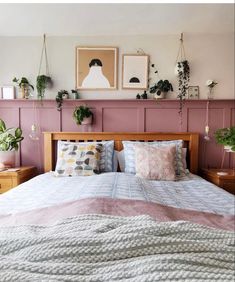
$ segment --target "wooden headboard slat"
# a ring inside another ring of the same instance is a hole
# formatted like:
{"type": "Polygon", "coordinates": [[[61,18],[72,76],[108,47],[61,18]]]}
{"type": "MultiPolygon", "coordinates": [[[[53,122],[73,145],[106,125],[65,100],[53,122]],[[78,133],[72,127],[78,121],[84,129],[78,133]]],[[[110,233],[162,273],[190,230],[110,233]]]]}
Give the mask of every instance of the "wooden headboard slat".
{"type": "Polygon", "coordinates": [[[199,135],[198,133],[192,133],[188,132],[180,133],[174,133],[152,132],[131,133],[121,132],[58,132],[44,132],[44,171],[47,172],[53,170],[55,166],[55,148],[54,143],[60,140],[83,141],[101,141],[114,140],[115,144],[115,150],[121,151],[123,148],[122,141],[126,140],[135,141],[151,141],[178,140],[182,140],[188,145],[189,157],[190,162],[189,165],[189,169],[192,173],[197,174],[198,172],[198,157],[199,135]]]}

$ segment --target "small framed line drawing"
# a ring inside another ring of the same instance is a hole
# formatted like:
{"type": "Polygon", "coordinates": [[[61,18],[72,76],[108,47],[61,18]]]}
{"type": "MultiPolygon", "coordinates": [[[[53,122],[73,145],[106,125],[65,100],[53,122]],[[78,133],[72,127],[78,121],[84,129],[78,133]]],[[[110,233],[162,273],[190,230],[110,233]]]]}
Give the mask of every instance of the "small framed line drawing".
{"type": "Polygon", "coordinates": [[[188,99],[199,99],[199,86],[189,86],[188,89],[188,99]]]}
{"type": "Polygon", "coordinates": [[[148,87],[148,74],[149,60],[149,56],[147,55],[131,54],[124,54],[122,58],[122,89],[142,89],[146,90],[148,87]]]}
{"type": "Polygon", "coordinates": [[[0,89],[0,98],[3,99],[15,99],[15,87],[13,86],[2,86],[0,89]]]}

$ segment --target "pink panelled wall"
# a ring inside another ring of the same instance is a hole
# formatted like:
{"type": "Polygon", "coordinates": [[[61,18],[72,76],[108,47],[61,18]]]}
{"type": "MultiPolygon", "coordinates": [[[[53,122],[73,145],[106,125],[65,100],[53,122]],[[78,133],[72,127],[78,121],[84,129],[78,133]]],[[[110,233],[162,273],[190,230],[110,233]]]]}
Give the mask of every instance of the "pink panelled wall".
{"type": "MultiPolygon", "coordinates": [[[[209,121],[211,141],[205,142],[203,138],[206,118],[206,106],[207,100],[187,100],[184,105],[181,126],[178,112],[179,100],[162,100],[158,102],[151,100],[69,100],[65,101],[61,112],[56,111],[56,104],[54,100],[45,100],[42,105],[39,101],[31,100],[0,100],[0,117],[6,122],[8,127],[19,126],[22,128],[25,138],[22,142],[18,158],[18,165],[34,165],[38,167],[39,171],[43,171],[43,141],[42,134],[39,142],[32,141],[28,136],[33,123],[40,125],[40,131],[85,131],[83,130],[96,131],[149,132],[153,131],[164,132],[183,132],[187,131],[200,133],[199,163],[199,167],[220,167],[223,153],[223,147],[215,143],[213,132],[218,128],[227,127],[235,124],[235,100],[211,100],[209,107],[209,121]],[[75,106],[85,103],[91,107],[94,114],[94,124],[88,128],[78,127],[72,118],[72,113],[75,106]]],[[[231,154],[226,153],[225,158],[224,167],[233,167],[233,162],[231,154]]]]}

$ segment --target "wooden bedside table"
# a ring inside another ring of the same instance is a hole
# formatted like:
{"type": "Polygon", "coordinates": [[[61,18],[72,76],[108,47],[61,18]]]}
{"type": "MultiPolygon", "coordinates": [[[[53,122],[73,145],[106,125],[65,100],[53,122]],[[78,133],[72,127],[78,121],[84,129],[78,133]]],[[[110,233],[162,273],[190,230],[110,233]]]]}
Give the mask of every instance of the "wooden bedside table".
{"type": "Polygon", "coordinates": [[[213,183],[214,184],[235,195],[235,170],[231,169],[202,169],[201,174],[202,177],[208,181],[213,183]],[[226,175],[218,175],[217,172],[224,172],[229,173],[226,175]]]}
{"type": "Polygon", "coordinates": [[[26,166],[28,167],[19,167],[21,168],[17,171],[9,172],[11,171],[4,171],[0,172],[0,194],[1,194],[9,190],[26,181],[30,179],[35,176],[36,176],[37,171],[36,167],[30,166],[26,166]]]}

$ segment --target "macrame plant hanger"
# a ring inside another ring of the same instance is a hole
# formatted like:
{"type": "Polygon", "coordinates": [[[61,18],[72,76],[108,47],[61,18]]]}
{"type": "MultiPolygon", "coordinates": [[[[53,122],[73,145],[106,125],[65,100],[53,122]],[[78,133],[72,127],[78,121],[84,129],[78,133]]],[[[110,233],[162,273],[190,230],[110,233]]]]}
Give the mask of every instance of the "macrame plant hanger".
{"type": "Polygon", "coordinates": [[[180,42],[180,43],[177,56],[176,61],[175,65],[176,64],[184,60],[186,60],[185,50],[183,40],[183,33],[181,33],[180,42]],[[180,59],[180,60],[177,59],[181,58],[180,59]]]}
{"type": "Polygon", "coordinates": [[[49,68],[48,59],[46,45],[46,34],[44,34],[43,37],[43,42],[41,55],[40,60],[38,75],[41,75],[42,64],[43,60],[43,55],[45,55],[45,60],[46,72],[46,76],[50,76],[49,72],[49,68]]]}
{"type": "MultiPolygon", "coordinates": [[[[175,64],[177,69],[178,66],[178,63],[186,60],[186,56],[185,51],[183,39],[183,33],[181,33],[180,40],[179,48],[178,51],[175,64]]],[[[180,118],[179,123],[180,131],[182,131],[182,124],[183,126],[182,115],[183,100],[182,96],[179,96],[180,100],[180,107],[179,112],[180,118]]],[[[177,72],[179,71],[177,70],[176,70],[177,72]]]]}

